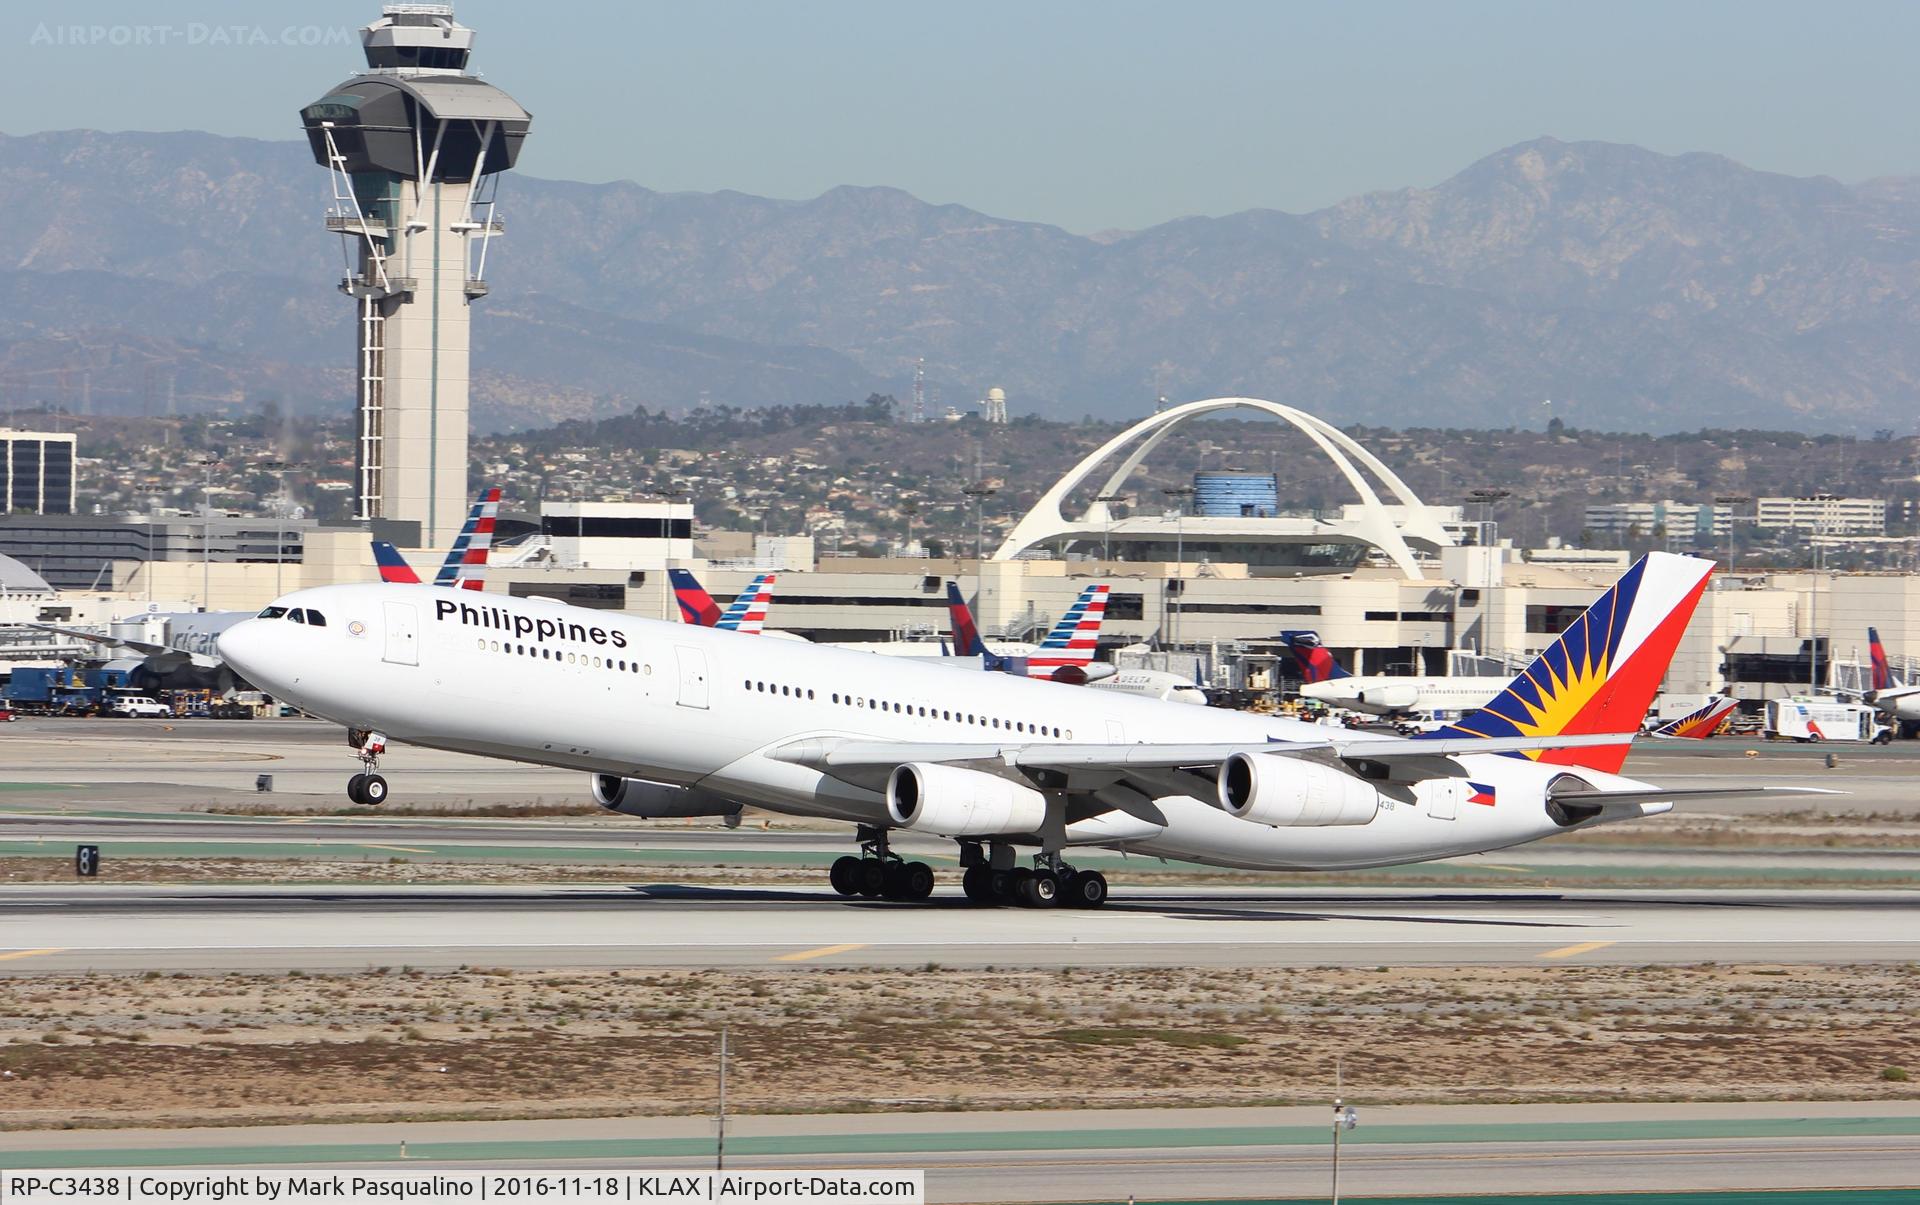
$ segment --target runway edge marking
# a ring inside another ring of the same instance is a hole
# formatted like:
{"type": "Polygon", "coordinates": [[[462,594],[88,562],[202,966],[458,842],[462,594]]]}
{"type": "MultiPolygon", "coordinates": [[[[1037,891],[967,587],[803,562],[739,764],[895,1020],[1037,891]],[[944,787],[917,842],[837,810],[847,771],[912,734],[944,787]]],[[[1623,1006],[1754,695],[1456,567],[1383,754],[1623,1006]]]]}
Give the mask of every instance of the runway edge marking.
{"type": "Polygon", "coordinates": [[[1571,945],[1544,952],[1537,956],[1541,959],[1556,960],[1570,958],[1617,944],[1615,940],[1596,940],[1571,945]]]}

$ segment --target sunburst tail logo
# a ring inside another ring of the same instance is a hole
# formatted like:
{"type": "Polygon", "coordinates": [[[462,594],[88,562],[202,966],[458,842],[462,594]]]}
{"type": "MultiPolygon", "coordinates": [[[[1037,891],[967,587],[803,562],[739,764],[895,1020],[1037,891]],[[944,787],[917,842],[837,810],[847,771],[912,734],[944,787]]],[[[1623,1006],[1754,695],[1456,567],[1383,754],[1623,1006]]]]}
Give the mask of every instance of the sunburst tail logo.
{"type": "Polygon", "coordinates": [[[1544,762],[1617,772],[1663,678],[1712,572],[1712,561],[1655,552],[1644,556],[1483,709],[1428,734],[1431,738],[1560,736],[1622,733],[1622,744],[1530,752],[1524,755],[1544,762]]]}

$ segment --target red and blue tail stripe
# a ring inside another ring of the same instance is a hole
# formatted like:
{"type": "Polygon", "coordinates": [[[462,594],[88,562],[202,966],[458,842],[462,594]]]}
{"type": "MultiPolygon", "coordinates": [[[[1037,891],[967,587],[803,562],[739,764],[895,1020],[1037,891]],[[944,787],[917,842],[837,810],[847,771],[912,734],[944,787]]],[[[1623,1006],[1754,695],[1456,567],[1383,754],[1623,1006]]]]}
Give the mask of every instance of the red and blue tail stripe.
{"type": "Polygon", "coordinates": [[[1107,583],[1086,586],[1074,603],[1056,623],[1049,634],[1027,659],[1028,672],[1034,676],[1048,677],[1062,666],[1084,667],[1092,661],[1097,650],[1099,632],[1104,621],[1110,589],[1107,583]]]}
{"type": "Polygon", "coordinates": [[[757,575],[729,606],[713,626],[723,630],[734,630],[749,634],[760,634],[764,628],[772,597],[772,587],[776,575],[769,573],[757,575]]]}
{"type": "Polygon", "coordinates": [[[1896,684],[1893,678],[1886,652],[1876,629],[1871,627],[1868,630],[1871,667],[1871,689],[1876,692],[1892,689],[1896,684]]]}
{"type": "Polygon", "coordinates": [[[458,586],[465,589],[480,590],[484,584],[480,572],[487,562],[497,520],[498,506],[503,491],[497,485],[484,491],[472,509],[465,524],[436,576],[434,584],[440,586],[458,586]]]}
{"type": "Polygon", "coordinates": [[[957,582],[949,581],[947,585],[947,598],[953,646],[953,655],[961,657],[981,656],[987,652],[969,607],[962,596],[957,582]]]}

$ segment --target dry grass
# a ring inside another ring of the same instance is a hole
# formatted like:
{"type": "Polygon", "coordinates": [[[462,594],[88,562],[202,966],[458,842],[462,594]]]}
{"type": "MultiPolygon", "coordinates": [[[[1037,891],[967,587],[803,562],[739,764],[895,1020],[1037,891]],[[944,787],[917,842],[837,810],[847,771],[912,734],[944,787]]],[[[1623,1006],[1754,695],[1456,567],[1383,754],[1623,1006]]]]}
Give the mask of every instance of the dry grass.
{"type": "Polygon", "coordinates": [[[513,1116],[692,1111],[710,1107],[716,1028],[728,1022],[735,1052],[729,1094],[745,1110],[851,1110],[904,1100],[931,1107],[1185,1106],[1319,1100],[1340,1055],[1351,1094],[1374,1103],[1428,1101],[1911,1098],[1917,1090],[1885,1069],[1920,1063],[1910,1015],[1920,973],[1914,966],[1751,967],[954,971],[950,969],[546,972],[475,969],[434,973],[41,976],[0,981],[0,1054],[7,1128],[417,1117],[513,1116]]]}

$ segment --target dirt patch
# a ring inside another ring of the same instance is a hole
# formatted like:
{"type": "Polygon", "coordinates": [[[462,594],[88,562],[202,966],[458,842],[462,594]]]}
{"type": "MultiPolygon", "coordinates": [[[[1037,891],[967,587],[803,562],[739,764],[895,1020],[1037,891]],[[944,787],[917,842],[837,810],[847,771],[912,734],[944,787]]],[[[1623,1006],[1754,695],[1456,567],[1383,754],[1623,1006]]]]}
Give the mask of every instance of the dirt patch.
{"type": "Polygon", "coordinates": [[[961,971],[929,966],[915,970],[643,971],[541,972],[476,969],[316,975],[56,975],[0,981],[0,1124],[9,1128],[697,1111],[711,1107],[717,1028],[731,1026],[730,1099],[743,1111],[852,1110],[909,1103],[925,1107],[1185,1106],[1319,1101],[1342,1057],[1349,1096],[1374,1103],[1583,1100],[1913,1098],[1916,1085],[1885,1076],[1890,1067],[1920,1068],[1910,1009],[1920,977],[1916,966],[1556,968],[961,971]]]}

